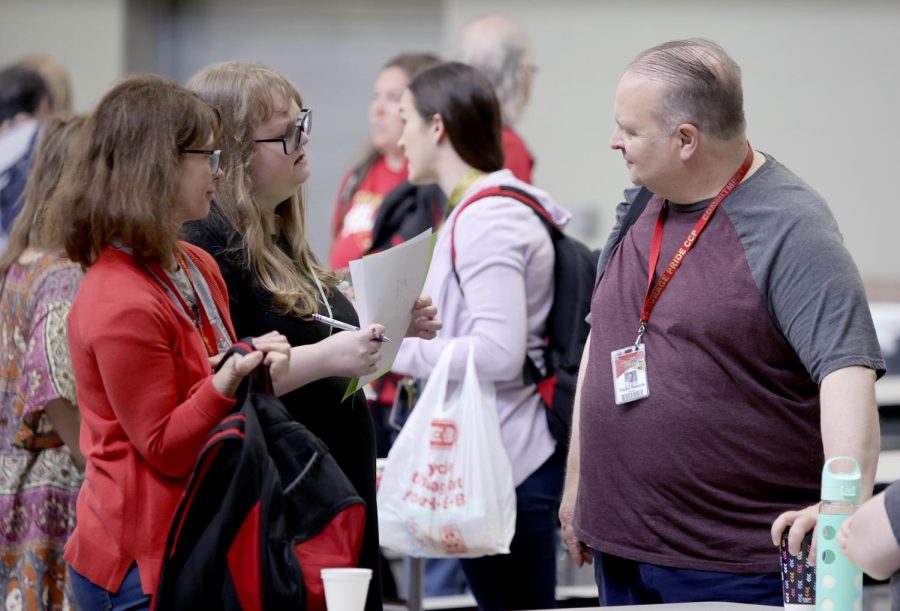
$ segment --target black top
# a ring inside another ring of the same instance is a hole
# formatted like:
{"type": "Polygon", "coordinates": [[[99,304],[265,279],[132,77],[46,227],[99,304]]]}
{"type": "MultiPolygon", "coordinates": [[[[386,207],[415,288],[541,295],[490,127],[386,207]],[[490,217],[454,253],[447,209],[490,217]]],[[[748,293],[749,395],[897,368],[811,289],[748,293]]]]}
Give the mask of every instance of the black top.
{"type": "MultiPolygon", "coordinates": [[[[323,441],[367,505],[367,524],[359,566],[373,569],[373,573],[365,611],[376,611],[382,609],[380,581],[375,483],[375,452],[373,424],[364,394],[361,389],[345,401],[340,401],[351,379],[340,377],[329,377],[312,382],[280,398],[289,413],[323,441]]],[[[240,246],[240,237],[214,204],[206,220],[188,223],[185,227],[186,239],[210,253],[217,261],[228,289],[231,318],[238,337],[258,336],[273,330],[283,333],[292,346],[314,344],[336,331],[322,323],[304,320],[292,314],[283,315],[274,310],[272,294],[262,287],[250,270],[240,246]]],[[[334,318],[356,325],[360,322],[353,306],[338,290],[333,290],[328,296],[334,318]]],[[[321,311],[328,312],[320,305],[321,311]]]]}

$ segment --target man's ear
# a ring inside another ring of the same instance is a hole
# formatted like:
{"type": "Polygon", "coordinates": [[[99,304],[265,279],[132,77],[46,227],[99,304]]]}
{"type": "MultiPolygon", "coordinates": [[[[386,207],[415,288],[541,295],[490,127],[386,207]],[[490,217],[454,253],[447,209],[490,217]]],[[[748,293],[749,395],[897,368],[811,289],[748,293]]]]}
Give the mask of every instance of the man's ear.
{"type": "Polygon", "coordinates": [[[683,123],[678,126],[675,131],[675,136],[678,140],[680,157],[682,161],[687,161],[697,153],[697,149],[699,145],[699,138],[700,134],[698,129],[695,125],[688,123],[683,123]]]}
{"type": "Polygon", "coordinates": [[[435,144],[439,144],[446,138],[447,132],[441,116],[438,114],[433,115],[429,129],[435,144]]]}

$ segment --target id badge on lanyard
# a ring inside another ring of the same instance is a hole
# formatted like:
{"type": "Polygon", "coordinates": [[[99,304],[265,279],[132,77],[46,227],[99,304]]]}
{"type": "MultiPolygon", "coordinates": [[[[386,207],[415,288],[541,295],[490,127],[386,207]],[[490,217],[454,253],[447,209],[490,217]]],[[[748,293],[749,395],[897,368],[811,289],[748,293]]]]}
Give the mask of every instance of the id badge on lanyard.
{"type": "Polygon", "coordinates": [[[621,405],[644,398],[649,397],[649,387],[647,375],[645,344],[640,344],[612,351],[611,355],[613,376],[615,404],[621,405]]]}
{"type": "Polygon", "coordinates": [[[638,334],[634,344],[611,352],[614,398],[618,406],[648,397],[649,391],[646,348],[642,340],[647,329],[652,310],[713,215],[720,205],[733,191],[744,178],[753,162],[754,152],[748,142],[748,152],[744,161],[737,171],[713,199],[664,269],[654,286],[653,279],[659,258],[665,219],[669,202],[664,202],[658,215],[653,235],[648,266],[648,277],[646,293],[641,312],[638,334]]]}

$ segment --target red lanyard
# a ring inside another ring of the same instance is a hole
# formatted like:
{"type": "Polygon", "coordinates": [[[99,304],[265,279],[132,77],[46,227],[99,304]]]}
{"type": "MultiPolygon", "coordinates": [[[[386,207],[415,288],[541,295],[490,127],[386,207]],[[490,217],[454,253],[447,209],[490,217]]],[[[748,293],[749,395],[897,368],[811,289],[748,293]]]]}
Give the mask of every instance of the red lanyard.
{"type": "Polygon", "coordinates": [[[642,307],[639,330],[635,346],[639,345],[647,327],[653,309],[684,260],[687,254],[692,248],[719,206],[734,190],[744,178],[753,162],[754,155],[752,147],[748,144],[747,157],[737,171],[715,196],[665,268],[654,286],[653,279],[659,259],[663,234],[663,228],[668,208],[668,201],[664,202],[658,215],[652,239],[648,269],[647,289],[642,307]]]}
{"type": "MultiPolygon", "coordinates": [[[[214,356],[219,353],[216,340],[216,334],[198,295],[196,306],[197,310],[196,315],[168,275],[157,263],[152,263],[150,267],[157,279],[166,285],[169,293],[177,299],[185,313],[200,333],[209,356],[214,356]]],[[[175,256],[197,296],[196,286],[186,261],[179,251],[175,256]]]]}

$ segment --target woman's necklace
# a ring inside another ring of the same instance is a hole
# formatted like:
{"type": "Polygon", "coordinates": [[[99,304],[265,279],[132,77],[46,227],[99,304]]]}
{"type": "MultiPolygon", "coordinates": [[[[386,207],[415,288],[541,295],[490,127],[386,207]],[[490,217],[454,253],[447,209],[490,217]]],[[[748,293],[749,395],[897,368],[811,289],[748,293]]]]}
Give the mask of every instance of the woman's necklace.
{"type": "Polygon", "coordinates": [[[478,180],[485,175],[485,172],[471,167],[457,182],[453,188],[448,198],[448,204],[445,216],[445,219],[460,201],[465,192],[478,180]]]}

